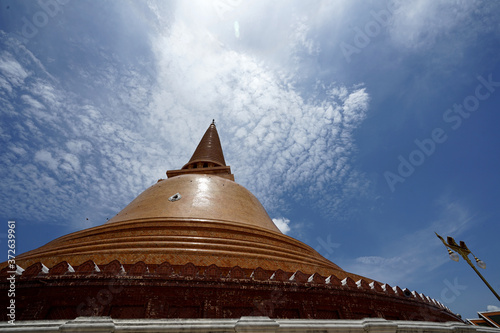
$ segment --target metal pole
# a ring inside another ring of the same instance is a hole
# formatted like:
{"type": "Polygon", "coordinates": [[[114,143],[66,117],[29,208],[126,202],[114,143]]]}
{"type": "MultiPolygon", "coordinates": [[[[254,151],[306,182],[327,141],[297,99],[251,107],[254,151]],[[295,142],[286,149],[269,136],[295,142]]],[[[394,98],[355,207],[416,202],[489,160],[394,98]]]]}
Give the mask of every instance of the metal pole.
{"type": "Polygon", "coordinates": [[[492,292],[496,297],[500,302],[500,297],[492,287],[481,274],[476,268],[467,256],[462,253],[462,251],[459,252],[462,256],[467,262],[474,270],[477,274],[492,292]]]}
{"type": "Polygon", "coordinates": [[[476,268],[470,260],[468,256],[471,252],[467,247],[464,242],[460,242],[459,246],[452,237],[448,237],[448,242],[445,241],[439,234],[435,233],[437,237],[441,240],[446,247],[460,254],[464,259],[468,263],[496,297],[500,302],[500,297],[490,284],[486,280],[476,268]]]}

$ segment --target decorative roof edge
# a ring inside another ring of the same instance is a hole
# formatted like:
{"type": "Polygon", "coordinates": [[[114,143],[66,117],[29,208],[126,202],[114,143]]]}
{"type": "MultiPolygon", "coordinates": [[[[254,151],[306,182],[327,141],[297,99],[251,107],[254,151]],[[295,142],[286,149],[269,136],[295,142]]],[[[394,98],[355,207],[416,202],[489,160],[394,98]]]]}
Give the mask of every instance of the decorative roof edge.
{"type": "Polygon", "coordinates": [[[187,263],[183,265],[171,265],[168,261],[161,264],[147,264],[141,261],[131,265],[123,265],[116,259],[105,265],[97,265],[91,259],[80,265],[73,267],[65,261],[59,263],[48,269],[43,263],[38,262],[24,269],[18,266],[16,270],[12,272],[7,266],[0,271],[0,277],[17,272],[20,280],[47,279],[55,278],[91,276],[100,277],[116,277],[120,276],[150,278],[160,277],[164,279],[169,278],[176,279],[194,279],[202,281],[252,281],[258,283],[268,281],[312,287],[322,287],[352,290],[361,290],[368,293],[383,294],[392,297],[399,297],[433,306],[452,313],[450,309],[438,301],[415,291],[411,291],[407,288],[402,289],[398,286],[392,287],[387,284],[382,285],[375,281],[369,282],[362,279],[355,281],[349,277],[340,280],[334,275],[324,277],[317,273],[309,275],[300,271],[290,272],[285,272],[280,269],[275,271],[265,270],[260,267],[251,270],[242,268],[238,266],[230,267],[219,267],[214,264],[207,266],[197,266],[192,263],[187,263]]]}

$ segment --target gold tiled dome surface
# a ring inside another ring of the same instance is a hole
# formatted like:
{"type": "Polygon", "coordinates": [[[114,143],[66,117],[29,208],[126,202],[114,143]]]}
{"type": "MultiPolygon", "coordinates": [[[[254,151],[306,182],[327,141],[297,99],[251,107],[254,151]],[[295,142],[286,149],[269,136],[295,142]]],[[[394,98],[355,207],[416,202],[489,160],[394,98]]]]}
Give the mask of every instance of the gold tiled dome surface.
{"type": "Polygon", "coordinates": [[[50,267],[64,260],[74,265],[79,265],[90,259],[99,265],[106,264],[116,259],[125,264],[132,264],[141,261],[150,264],[160,264],[167,261],[173,265],[183,265],[190,262],[198,266],[206,266],[214,264],[220,267],[230,267],[237,266],[254,269],[258,267],[269,270],[301,271],[308,274],[318,273],[327,276],[334,274],[339,278],[351,277],[355,279],[356,275],[345,272],[336,265],[323,257],[313,249],[301,242],[281,233],[274,224],[258,200],[245,188],[230,180],[216,176],[194,174],[183,175],[160,181],[146,190],[106,224],[61,237],[35,250],[25,253],[17,258],[18,264],[24,268],[38,261],[50,267]],[[177,194],[176,201],[171,198],[177,194]]]}
{"type": "Polygon", "coordinates": [[[111,223],[140,218],[150,218],[209,219],[234,222],[247,224],[273,231],[280,232],[274,224],[261,204],[255,196],[244,187],[230,180],[220,177],[201,174],[185,174],[161,181],[147,189],[107,223],[111,223]]]}

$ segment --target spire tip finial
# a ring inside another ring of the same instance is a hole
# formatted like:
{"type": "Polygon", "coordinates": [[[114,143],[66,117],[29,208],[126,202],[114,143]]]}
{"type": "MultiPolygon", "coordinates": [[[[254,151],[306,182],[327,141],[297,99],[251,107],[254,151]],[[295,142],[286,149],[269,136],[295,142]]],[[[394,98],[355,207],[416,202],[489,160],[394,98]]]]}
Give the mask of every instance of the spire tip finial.
{"type": "Polygon", "coordinates": [[[213,118],[212,122],[212,125],[215,125],[215,120],[213,118]]]}

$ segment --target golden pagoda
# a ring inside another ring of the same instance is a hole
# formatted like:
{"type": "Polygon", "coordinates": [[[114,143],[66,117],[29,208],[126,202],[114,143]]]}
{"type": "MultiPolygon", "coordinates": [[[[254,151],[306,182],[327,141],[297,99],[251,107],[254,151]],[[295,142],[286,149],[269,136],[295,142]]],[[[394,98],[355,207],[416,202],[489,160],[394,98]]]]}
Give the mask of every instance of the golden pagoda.
{"type": "MultiPolygon", "coordinates": [[[[167,171],[167,179],[161,179],[138,196],[114,217],[102,225],[69,234],[17,257],[17,320],[73,319],[84,316],[108,316],[112,318],[237,318],[244,316],[266,316],[270,318],[331,319],[358,319],[370,317],[384,318],[389,320],[460,321],[458,317],[440,303],[422,294],[391,286],[345,271],[305,244],[280,232],[256,197],[237,182],[226,163],[216,126],[212,121],[188,163],[180,169],[167,171]]],[[[8,276],[12,271],[4,262],[0,276],[8,276]]],[[[0,289],[9,287],[3,277],[0,289]]]]}

